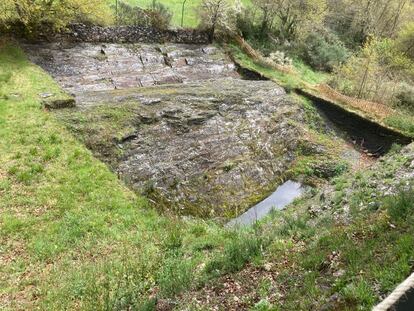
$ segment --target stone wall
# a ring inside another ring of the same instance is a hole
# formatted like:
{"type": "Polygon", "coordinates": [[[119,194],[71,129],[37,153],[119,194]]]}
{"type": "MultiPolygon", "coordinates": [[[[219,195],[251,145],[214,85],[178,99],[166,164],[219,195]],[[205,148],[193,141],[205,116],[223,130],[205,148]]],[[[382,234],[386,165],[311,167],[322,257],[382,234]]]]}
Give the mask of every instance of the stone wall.
{"type": "Polygon", "coordinates": [[[209,37],[207,32],[198,30],[179,29],[177,30],[161,30],[150,27],[136,26],[114,26],[110,27],[90,26],[82,24],[75,24],[70,27],[70,30],[63,35],[73,40],[79,42],[96,42],[119,43],[162,43],[166,42],[194,44],[202,44],[209,43],[209,37]]]}

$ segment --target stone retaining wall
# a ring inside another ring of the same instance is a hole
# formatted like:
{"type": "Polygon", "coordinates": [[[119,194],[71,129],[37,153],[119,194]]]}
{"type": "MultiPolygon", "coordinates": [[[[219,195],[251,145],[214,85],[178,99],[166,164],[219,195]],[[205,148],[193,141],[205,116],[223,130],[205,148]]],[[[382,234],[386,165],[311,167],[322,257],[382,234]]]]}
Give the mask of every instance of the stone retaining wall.
{"type": "Polygon", "coordinates": [[[82,24],[75,24],[70,27],[70,30],[63,35],[73,40],[79,42],[96,42],[119,43],[162,43],[167,42],[193,44],[204,44],[209,43],[209,37],[207,32],[198,30],[179,29],[177,30],[161,30],[150,27],[136,26],[114,26],[110,27],[90,26],[82,24]]]}

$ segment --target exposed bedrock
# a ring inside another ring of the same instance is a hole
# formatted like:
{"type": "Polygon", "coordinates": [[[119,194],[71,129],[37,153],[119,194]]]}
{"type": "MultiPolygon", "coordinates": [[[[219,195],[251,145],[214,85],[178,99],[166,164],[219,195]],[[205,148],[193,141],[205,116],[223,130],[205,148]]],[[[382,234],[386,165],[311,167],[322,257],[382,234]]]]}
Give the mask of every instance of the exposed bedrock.
{"type": "Polygon", "coordinates": [[[89,93],[85,97],[85,92],[104,91],[137,87],[143,87],[166,84],[185,83],[221,77],[238,77],[235,66],[227,56],[219,49],[213,46],[188,45],[172,44],[167,45],[131,44],[51,43],[53,44],[33,45],[26,44],[24,47],[28,53],[31,60],[49,72],[62,87],[70,93],[76,96],[80,105],[88,101],[89,93]]]}
{"type": "Polygon", "coordinates": [[[138,98],[135,89],[113,91],[101,102],[108,104],[76,110],[63,110],[58,113],[59,117],[82,136],[87,145],[118,172],[122,179],[136,190],[186,213],[208,215],[232,213],[245,209],[275,187],[294,160],[298,142],[304,136],[303,129],[298,125],[304,121],[302,110],[288,99],[282,89],[267,81],[246,81],[229,78],[207,81],[202,84],[173,85],[141,89],[138,98]]]}
{"type": "MultiPolygon", "coordinates": [[[[303,146],[307,136],[304,111],[286,95],[283,89],[269,81],[252,81],[242,80],[235,70],[234,64],[217,48],[210,46],[169,45],[165,46],[135,46],[81,44],[67,47],[52,45],[31,48],[31,58],[51,73],[64,88],[76,96],[77,108],[54,110],[56,114],[97,156],[110,165],[127,184],[137,191],[145,194],[166,208],[185,213],[206,216],[223,215],[232,216],[246,209],[276,188],[281,178],[294,161],[299,144],[303,146]],[[97,58],[97,53],[104,55],[97,58]]],[[[324,150],[315,146],[314,150],[324,150]]]]}

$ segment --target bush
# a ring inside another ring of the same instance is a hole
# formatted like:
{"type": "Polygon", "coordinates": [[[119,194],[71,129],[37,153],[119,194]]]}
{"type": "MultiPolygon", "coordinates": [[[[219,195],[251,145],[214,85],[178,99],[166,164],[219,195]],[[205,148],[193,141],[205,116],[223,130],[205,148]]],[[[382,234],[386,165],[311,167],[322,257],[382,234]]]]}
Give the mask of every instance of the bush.
{"type": "Polygon", "coordinates": [[[260,26],[255,23],[255,16],[253,11],[251,10],[243,10],[241,14],[238,14],[236,21],[236,27],[237,29],[242,35],[246,40],[257,39],[257,38],[262,39],[261,41],[266,41],[266,40],[262,40],[268,38],[266,33],[261,31],[260,26]]]}
{"type": "Polygon", "coordinates": [[[275,63],[280,65],[291,66],[293,62],[291,58],[287,57],[284,52],[280,51],[276,51],[271,53],[270,52],[269,59],[275,63]]]}
{"type": "Polygon", "coordinates": [[[397,93],[396,97],[397,101],[397,105],[401,107],[411,111],[412,112],[414,112],[414,87],[404,84],[400,91],[397,93]]]}
{"type": "Polygon", "coordinates": [[[265,242],[260,238],[251,234],[247,235],[238,235],[234,237],[232,241],[227,244],[222,255],[218,258],[214,259],[207,264],[205,269],[206,273],[215,275],[213,274],[229,273],[238,271],[244,267],[244,265],[254,258],[262,254],[262,248],[265,242]]]}
{"type": "Polygon", "coordinates": [[[157,282],[160,288],[160,292],[163,297],[171,297],[185,290],[190,287],[193,277],[193,264],[189,261],[179,255],[170,257],[166,260],[162,269],[157,278],[157,282]]]}
{"type": "Polygon", "coordinates": [[[117,23],[123,25],[127,25],[150,26],[156,28],[162,29],[166,29],[170,26],[172,15],[168,8],[159,2],[155,1],[146,9],[141,8],[136,6],[132,6],[126,3],[118,2],[117,23]]]}
{"type": "Polygon", "coordinates": [[[148,25],[149,23],[149,19],[144,9],[143,9],[139,7],[134,7],[128,4],[121,2],[118,3],[117,19],[117,23],[123,25],[148,25]]]}
{"type": "Polygon", "coordinates": [[[102,24],[102,25],[111,23],[113,19],[112,13],[109,6],[103,1],[99,0],[83,0],[61,1],[20,0],[2,0],[0,3],[0,29],[12,31],[15,33],[18,31],[27,36],[35,36],[41,33],[48,33],[61,30],[67,27],[68,24],[75,22],[102,24]]]}
{"type": "Polygon", "coordinates": [[[320,32],[312,32],[307,35],[302,45],[302,57],[309,65],[318,70],[331,71],[337,66],[345,62],[348,57],[349,53],[347,49],[337,36],[327,31],[322,31],[320,32]]]}
{"type": "Polygon", "coordinates": [[[150,7],[147,11],[152,28],[153,27],[161,29],[166,29],[170,26],[172,17],[172,13],[168,10],[168,8],[159,2],[157,1],[153,1],[152,5],[150,7]]]}
{"type": "Polygon", "coordinates": [[[408,191],[401,191],[397,196],[387,199],[386,203],[388,210],[389,215],[393,221],[398,221],[400,220],[405,221],[410,214],[412,215],[414,210],[414,190],[412,189],[408,191]]]}

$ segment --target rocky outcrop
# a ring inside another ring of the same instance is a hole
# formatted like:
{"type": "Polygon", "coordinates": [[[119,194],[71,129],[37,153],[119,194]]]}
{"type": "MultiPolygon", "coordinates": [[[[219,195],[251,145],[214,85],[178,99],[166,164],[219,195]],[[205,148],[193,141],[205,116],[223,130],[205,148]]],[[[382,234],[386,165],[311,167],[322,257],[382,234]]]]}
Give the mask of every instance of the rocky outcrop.
{"type": "MultiPolygon", "coordinates": [[[[167,209],[188,214],[207,216],[233,216],[243,211],[274,190],[287,170],[294,163],[299,144],[308,136],[304,124],[305,112],[287,96],[282,88],[269,81],[250,81],[241,79],[234,65],[223,52],[212,46],[178,45],[147,45],[91,44],[83,43],[74,45],[51,44],[40,46],[25,46],[32,60],[51,73],[64,89],[75,95],[77,108],[56,110],[55,115],[77,134],[96,155],[111,166],[125,182],[138,192],[143,193],[167,209]]],[[[316,145],[315,150],[324,150],[316,145]]]]}
{"type": "Polygon", "coordinates": [[[185,83],[221,77],[238,77],[235,66],[223,52],[213,46],[185,45],[111,44],[96,44],[84,43],[80,44],[62,43],[51,43],[53,44],[34,45],[26,44],[24,47],[31,60],[49,72],[64,89],[78,98],[78,104],[86,104],[94,97],[89,92],[152,86],[166,84],[185,83]]]}
{"type": "Polygon", "coordinates": [[[205,216],[232,215],[245,209],[276,187],[284,173],[292,164],[300,137],[305,136],[304,129],[297,124],[303,123],[304,112],[286,97],[285,91],[269,81],[252,81],[225,78],[197,84],[166,85],[161,87],[121,90],[101,93],[101,100],[111,106],[88,106],[82,110],[66,110],[57,116],[69,125],[100,158],[109,163],[122,179],[135,190],[152,198],[167,208],[181,212],[205,216]],[[117,124],[116,128],[108,131],[112,124],[117,124]],[[108,149],[109,144],[114,148],[108,149]]]}

